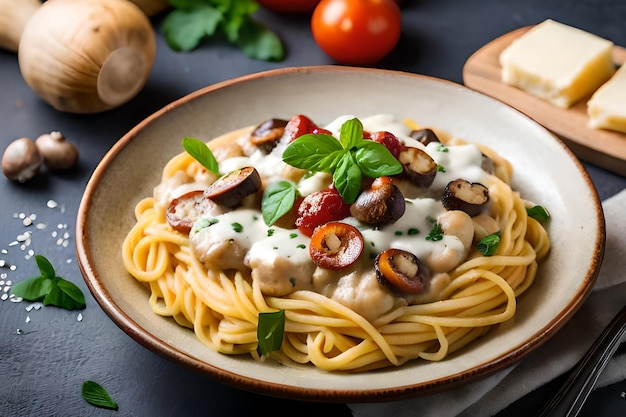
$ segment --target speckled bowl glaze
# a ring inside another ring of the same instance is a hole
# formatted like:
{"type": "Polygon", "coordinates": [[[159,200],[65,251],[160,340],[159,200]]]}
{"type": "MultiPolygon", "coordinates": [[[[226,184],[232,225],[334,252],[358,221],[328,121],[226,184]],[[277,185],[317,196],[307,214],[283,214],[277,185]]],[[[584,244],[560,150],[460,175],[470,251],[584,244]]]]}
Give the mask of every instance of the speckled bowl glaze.
{"type": "Polygon", "coordinates": [[[381,70],[332,66],[285,68],[246,76],[206,87],[171,104],[149,117],[124,136],[105,156],[90,179],[80,206],[77,221],[77,250],[80,266],[88,287],[101,307],[122,330],[148,349],[221,382],[260,393],[297,399],[352,402],[385,401],[430,393],[473,381],[512,365],[548,339],[566,323],[588,295],[594,283],[603,254],[605,234],[603,215],[599,199],[585,170],[565,145],[537,123],[502,103],[457,84],[414,74],[381,70]],[[126,272],[121,257],[122,241],[134,222],[133,207],[142,198],[151,194],[168,159],[180,152],[182,136],[192,136],[207,140],[232,130],[257,123],[272,117],[289,118],[295,114],[305,114],[322,124],[344,113],[362,117],[379,113],[389,113],[443,129],[454,135],[490,146],[512,162],[515,169],[513,184],[527,198],[545,205],[553,215],[548,227],[552,243],[551,253],[540,266],[536,283],[520,298],[516,316],[459,352],[440,362],[413,361],[400,367],[358,374],[328,373],[309,366],[290,368],[271,362],[256,362],[248,357],[228,356],[211,351],[197,340],[193,332],[153,313],[148,306],[146,289],[126,272]]]}

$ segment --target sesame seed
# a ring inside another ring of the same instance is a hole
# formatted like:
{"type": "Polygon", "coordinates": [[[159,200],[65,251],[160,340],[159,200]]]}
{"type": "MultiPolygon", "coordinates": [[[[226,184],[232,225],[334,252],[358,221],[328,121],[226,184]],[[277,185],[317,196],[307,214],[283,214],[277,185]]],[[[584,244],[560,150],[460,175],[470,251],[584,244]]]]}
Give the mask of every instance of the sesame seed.
{"type": "Polygon", "coordinates": [[[58,205],[59,204],[55,201],[51,199],[52,200],[48,200],[46,204],[48,208],[56,208],[58,205]]]}

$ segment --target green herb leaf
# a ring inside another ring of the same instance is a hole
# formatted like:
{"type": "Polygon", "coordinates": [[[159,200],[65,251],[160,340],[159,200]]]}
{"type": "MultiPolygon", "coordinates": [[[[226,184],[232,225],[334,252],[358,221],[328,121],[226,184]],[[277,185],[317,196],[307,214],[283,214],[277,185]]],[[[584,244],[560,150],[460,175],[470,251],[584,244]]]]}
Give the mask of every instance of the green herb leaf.
{"type": "Polygon", "coordinates": [[[44,305],[52,305],[70,310],[77,309],[82,309],[86,307],[85,297],[81,290],[73,283],[57,276],[52,264],[44,257],[40,255],[36,255],[35,260],[40,270],[41,276],[33,277],[18,283],[12,286],[12,293],[17,296],[29,301],[38,301],[42,300],[44,305]]]}
{"type": "Polygon", "coordinates": [[[285,313],[283,309],[276,312],[264,313],[259,313],[257,330],[258,348],[259,352],[262,356],[269,355],[272,351],[279,350],[282,344],[284,334],[285,318],[285,313]]]}
{"type": "Polygon", "coordinates": [[[435,241],[439,241],[443,239],[443,235],[444,233],[442,228],[439,223],[435,222],[432,227],[430,232],[429,233],[425,238],[427,240],[435,241]]]}
{"type": "Polygon", "coordinates": [[[170,2],[174,8],[163,20],[162,28],[166,41],[171,48],[178,51],[190,51],[196,49],[200,44],[208,39],[220,36],[224,37],[231,43],[239,47],[245,55],[251,58],[268,61],[279,61],[285,58],[285,49],[279,37],[267,27],[252,18],[253,13],[258,10],[259,4],[253,0],[171,0],[170,2]]]}
{"type": "Polygon", "coordinates": [[[47,258],[43,256],[39,255],[35,255],[35,260],[41,274],[41,277],[51,279],[57,276],[54,268],[47,258]]]}
{"type": "Polygon", "coordinates": [[[333,174],[333,182],[335,187],[338,191],[344,201],[348,204],[354,203],[360,192],[362,175],[361,171],[350,153],[345,153],[340,160],[333,174]]]}
{"type": "Polygon", "coordinates": [[[544,222],[548,220],[550,216],[549,212],[544,207],[539,205],[535,205],[535,206],[526,209],[528,216],[531,217],[540,222],[544,222]]]}
{"type": "Polygon", "coordinates": [[[52,280],[40,276],[38,277],[33,277],[17,283],[12,286],[11,289],[12,293],[17,296],[29,301],[40,301],[50,292],[52,285],[52,280]]]}
{"type": "Polygon", "coordinates": [[[480,253],[484,256],[491,256],[495,253],[501,241],[500,237],[501,235],[500,231],[491,234],[486,236],[478,242],[477,247],[480,253]]]}
{"type": "Polygon", "coordinates": [[[350,150],[358,144],[363,141],[363,127],[361,122],[356,118],[348,120],[341,125],[339,133],[340,137],[340,141],[344,149],[350,150]]]}
{"type": "MultiPolygon", "coordinates": [[[[72,301],[75,309],[84,308],[86,305],[85,297],[81,290],[76,285],[69,281],[62,278],[58,278],[57,285],[60,290],[64,295],[68,297],[67,304],[68,306],[72,301]]],[[[69,309],[71,308],[65,307],[69,309]]]]}
{"type": "Polygon", "coordinates": [[[341,127],[339,140],[330,135],[324,134],[305,134],[293,141],[283,152],[282,157],[284,162],[295,167],[312,171],[332,173],[334,184],[344,201],[349,204],[353,203],[360,192],[362,175],[374,178],[402,173],[402,166],[383,145],[373,141],[364,139],[362,124],[358,119],[354,118],[346,121],[341,127]]]}
{"type": "Polygon", "coordinates": [[[202,141],[198,139],[190,137],[185,137],[182,141],[182,145],[186,152],[190,154],[194,158],[209,171],[219,175],[219,165],[209,147],[202,141]]]}
{"type": "Polygon", "coordinates": [[[196,49],[204,39],[215,34],[223,17],[222,13],[215,8],[207,4],[201,4],[189,9],[176,9],[167,14],[163,21],[162,30],[167,43],[173,50],[186,52],[196,49]]]}
{"type": "Polygon", "coordinates": [[[273,225],[277,220],[290,211],[299,193],[295,184],[290,181],[279,181],[268,185],[264,192],[261,204],[261,210],[265,224],[269,226],[273,225]]]}
{"type": "Polygon", "coordinates": [[[377,142],[365,140],[360,142],[355,153],[355,159],[363,175],[373,178],[395,175],[401,173],[403,170],[401,163],[397,160],[385,146],[377,142]]]}
{"type": "Polygon", "coordinates": [[[265,26],[247,17],[244,24],[240,29],[238,38],[234,42],[247,57],[258,60],[267,61],[273,61],[278,62],[284,60],[285,56],[285,50],[279,37],[265,26]]]}
{"type": "Polygon", "coordinates": [[[333,172],[338,160],[342,157],[345,152],[339,141],[331,135],[321,134],[306,134],[299,137],[295,140],[283,151],[282,158],[284,162],[297,168],[319,172],[333,172]]]}
{"type": "Polygon", "coordinates": [[[118,410],[118,405],[114,401],[106,390],[99,384],[93,381],[85,381],[82,386],[82,397],[90,404],[100,408],[112,409],[113,410],[118,410]]]}

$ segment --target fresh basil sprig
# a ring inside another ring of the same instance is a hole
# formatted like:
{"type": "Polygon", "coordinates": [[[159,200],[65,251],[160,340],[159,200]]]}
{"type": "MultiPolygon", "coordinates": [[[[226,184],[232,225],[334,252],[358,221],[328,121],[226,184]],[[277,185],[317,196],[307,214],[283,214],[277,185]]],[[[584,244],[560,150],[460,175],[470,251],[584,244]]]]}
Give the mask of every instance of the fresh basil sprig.
{"type": "Polygon", "coordinates": [[[249,58],[267,61],[282,61],[285,56],[285,49],[279,37],[265,26],[252,18],[252,14],[259,8],[259,4],[253,0],[168,0],[175,9],[166,15],[163,21],[162,28],[166,41],[171,48],[178,51],[191,51],[195,49],[205,40],[222,35],[231,43],[237,46],[249,58]]]}
{"type": "Polygon", "coordinates": [[[196,160],[208,170],[219,175],[219,168],[218,163],[209,147],[202,141],[198,139],[190,137],[185,137],[182,141],[182,145],[186,152],[196,159],[196,160]]]}
{"type": "Polygon", "coordinates": [[[402,171],[402,165],[389,151],[385,146],[377,142],[364,139],[362,123],[356,118],[345,121],[339,131],[339,141],[329,134],[305,134],[293,141],[283,152],[282,158],[284,162],[295,167],[312,171],[332,173],[333,177],[333,183],[344,201],[349,205],[355,201],[360,191],[362,175],[373,178],[398,174],[402,171]]]}
{"type": "Polygon", "coordinates": [[[83,383],[81,392],[84,399],[89,403],[97,407],[115,410],[118,410],[118,406],[116,402],[112,399],[108,392],[99,384],[93,381],[88,380],[83,383]]]}
{"type": "Polygon", "coordinates": [[[70,310],[77,309],[82,309],[86,307],[85,298],[81,290],[73,283],[57,276],[53,266],[44,256],[36,255],[35,259],[40,272],[40,276],[36,276],[25,280],[13,285],[11,290],[13,294],[29,301],[38,301],[43,300],[43,304],[55,306],[70,310]]]}
{"type": "Polygon", "coordinates": [[[271,226],[281,217],[291,210],[295,201],[299,194],[295,183],[286,180],[272,183],[268,185],[264,192],[261,204],[261,209],[263,218],[266,225],[271,226]]]}
{"type": "Polygon", "coordinates": [[[275,312],[259,313],[257,330],[258,350],[261,356],[269,355],[272,351],[279,350],[282,344],[284,334],[285,318],[285,313],[283,309],[275,312]]]}

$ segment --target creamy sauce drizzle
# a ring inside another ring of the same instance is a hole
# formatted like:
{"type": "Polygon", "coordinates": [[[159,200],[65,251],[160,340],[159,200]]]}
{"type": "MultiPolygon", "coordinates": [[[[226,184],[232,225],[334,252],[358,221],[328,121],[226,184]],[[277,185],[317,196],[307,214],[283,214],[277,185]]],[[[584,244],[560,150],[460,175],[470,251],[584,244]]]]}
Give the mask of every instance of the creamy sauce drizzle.
{"type": "MultiPolygon", "coordinates": [[[[429,196],[439,196],[447,183],[455,179],[462,178],[472,182],[486,181],[488,174],[481,169],[482,153],[475,145],[443,146],[434,142],[426,146],[409,137],[410,127],[390,115],[377,115],[361,119],[365,131],[389,131],[407,145],[422,148],[444,169],[437,172],[434,182],[426,197],[407,198],[405,214],[395,223],[376,228],[362,224],[352,217],[343,220],[357,227],[362,233],[365,243],[364,255],[373,258],[377,253],[389,248],[399,248],[414,253],[419,259],[426,259],[430,253],[447,250],[464,251],[463,244],[456,236],[445,234],[440,241],[426,240],[436,218],[446,212],[440,200],[429,196]]],[[[275,271],[271,280],[276,281],[276,275],[284,274],[289,283],[288,289],[314,289],[313,281],[300,271],[312,271],[316,268],[309,256],[309,238],[297,230],[265,225],[259,209],[241,208],[216,216],[209,215],[199,219],[190,233],[191,240],[198,254],[212,245],[235,244],[241,251],[238,261],[243,268],[252,265],[276,266],[278,259],[288,261],[291,270],[275,271]]],[[[220,162],[220,172],[224,173],[246,166],[254,166],[261,176],[264,184],[283,179],[284,172],[290,168],[282,160],[282,152],[285,146],[280,144],[268,155],[257,149],[249,155],[232,157],[220,162]]],[[[160,196],[159,201],[179,195],[184,191],[206,187],[206,178],[197,179],[191,183],[183,183],[175,178],[161,184],[154,192],[160,196]]],[[[326,188],[331,180],[328,174],[318,173],[299,182],[298,189],[303,196],[326,188]]],[[[355,311],[373,317],[389,309],[391,304],[387,301],[378,311],[375,306],[363,307],[364,311],[355,305],[355,311]]],[[[340,125],[355,116],[346,115],[337,118],[325,127],[338,137],[340,125]]],[[[334,298],[350,305],[350,300],[344,300],[346,288],[340,288],[334,298]]],[[[203,260],[209,266],[224,268],[219,259],[212,260],[207,258],[203,260]]],[[[285,285],[279,291],[268,285],[266,289],[271,296],[273,292],[285,293],[285,285]]]]}

